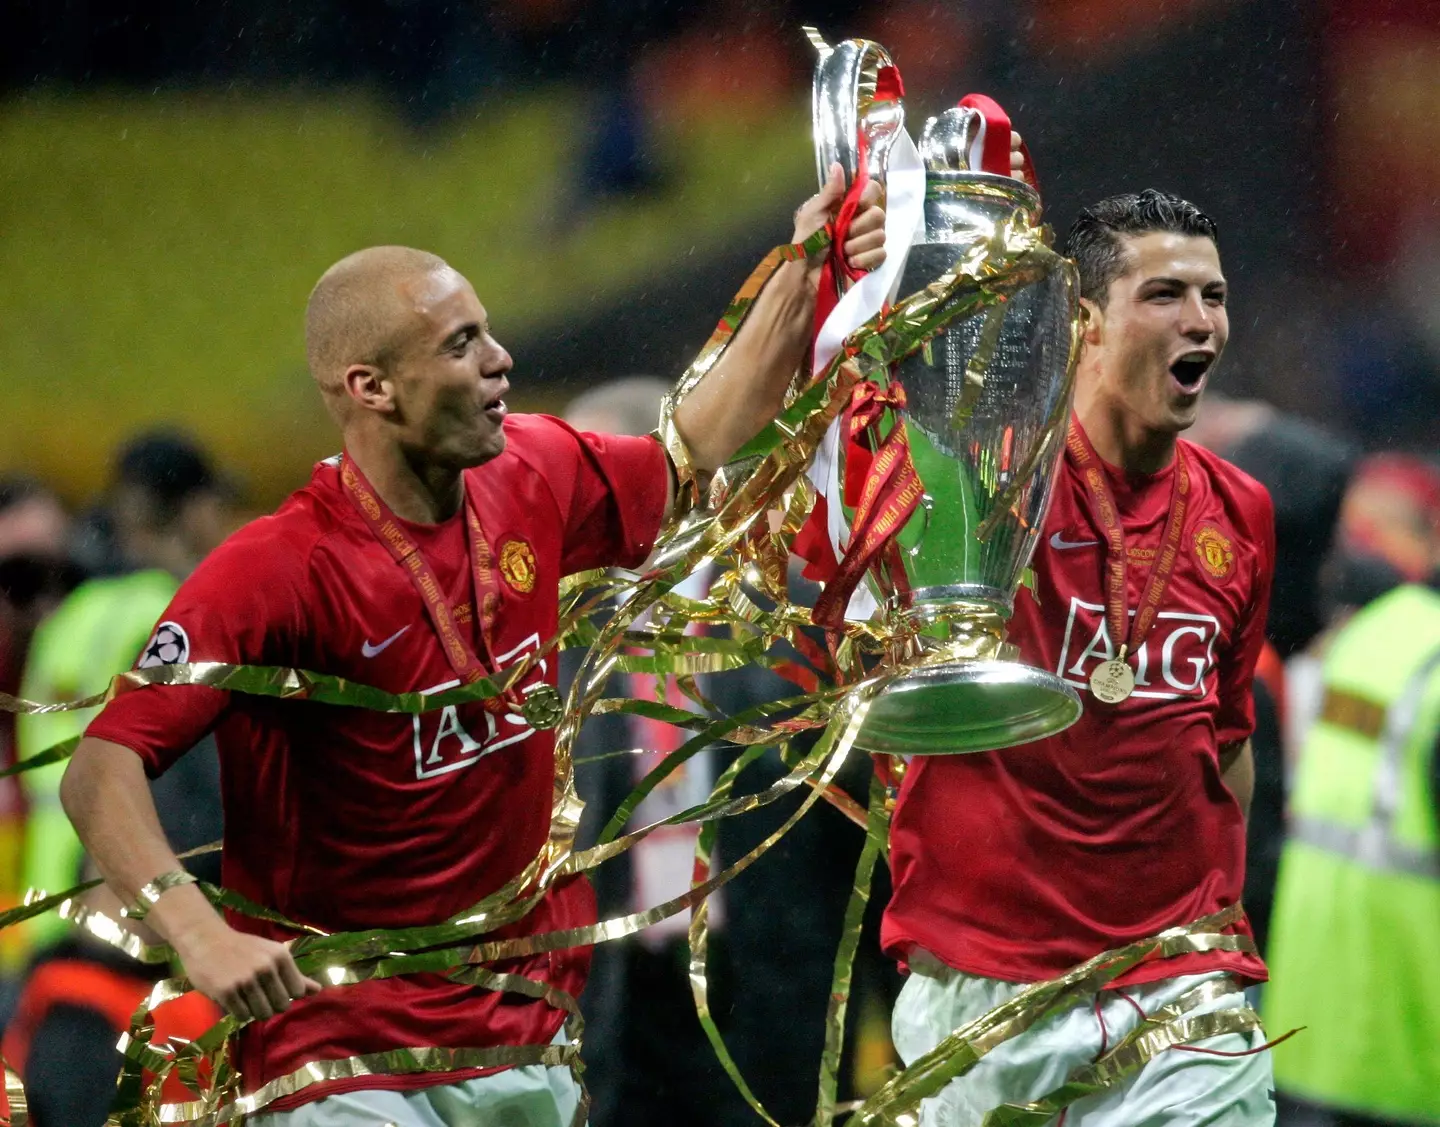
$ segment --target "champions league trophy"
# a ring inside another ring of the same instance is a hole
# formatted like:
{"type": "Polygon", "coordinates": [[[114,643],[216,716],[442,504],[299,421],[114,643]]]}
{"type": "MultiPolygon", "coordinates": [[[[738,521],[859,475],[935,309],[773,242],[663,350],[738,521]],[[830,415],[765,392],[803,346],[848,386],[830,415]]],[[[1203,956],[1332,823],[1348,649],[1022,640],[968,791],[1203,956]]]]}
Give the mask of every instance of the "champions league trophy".
{"type": "MultiPolygon", "coordinates": [[[[917,151],[923,167],[923,204],[910,203],[912,217],[924,210],[889,298],[904,298],[960,271],[977,281],[948,298],[958,311],[941,332],[878,377],[872,398],[885,404],[865,448],[840,438],[830,443],[832,483],[875,472],[886,445],[908,446],[919,502],[896,514],[899,531],[864,571],[870,599],[861,590],[850,602],[847,618],[867,618],[895,673],[873,701],[856,743],[870,751],[905,755],[957,753],[1001,748],[1053,735],[1078,719],[1082,707],[1075,691],[1054,674],[1021,663],[1004,633],[1046,514],[1068,414],[1079,339],[1078,283],[1073,265],[1050,250],[1036,190],[1018,179],[976,168],[986,119],[979,111],[958,106],[926,122],[917,151]],[[853,475],[847,462],[857,455],[874,461],[853,475]]],[[[907,147],[913,185],[920,176],[905,128],[897,72],[878,43],[852,39],[831,48],[807,28],[819,54],[813,89],[814,142],[822,183],[832,162],[840,162],[850,182],[858,175],[887,180],[887,209],[895,219],[897,155],[907,147]],[[884,96],[887,66],[893,76],[889,97],[884,96]]],[[[840,510],[852,543],[862,535],[860,504],[834,486],[826,499],[831,515],[840,510]]],[[[898,244],[887,219],[889,256],[905,256],[904,234],[898,244]]],[[[840,437],[859,410],[859,396],[836,424],[840,437]]],[[[811,469],[822,497],[826,478],[811,469]]],[[[847,544],[832,536],[837,560],[847,544]]]]}

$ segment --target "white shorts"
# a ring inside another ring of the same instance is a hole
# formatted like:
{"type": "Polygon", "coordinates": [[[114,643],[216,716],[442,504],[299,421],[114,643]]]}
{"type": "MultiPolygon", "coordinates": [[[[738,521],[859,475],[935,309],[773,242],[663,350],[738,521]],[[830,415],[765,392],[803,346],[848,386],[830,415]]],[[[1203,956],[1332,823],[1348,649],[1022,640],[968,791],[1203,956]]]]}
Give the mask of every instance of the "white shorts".
{"type": "MultiPolygon", "coordinates": [[[[1273,1081],[1269,1050],[1236,1058],[1172,1050],[1163,1051],[1115,1087],[1076,1101],[1065,1112],[1064,1127],[1259,1127],[1274,1124],[1273,1081]]],[[[1005,1103],[1021,1105],[1043,1098],[1059,1088],[1073,1069],[1094,1062],[1105,1042],[1112,1046],[1137,1026],[1141,1014],[1116,991],[1104,991],[1098,1018],[1092,1000],[1054,1015],[995,1048],[973,1068],[921,1104],[921,1127],[980,1127],[987,1112],[1005,1103]]],[[[935,1047],[954,1030],[1014,996],[1023,986],[945,969],[911,973],[896,1002],[891,1030],[897,1051],[907,1064],[935,1047]]],[[[1224,977],[1219,973],[1172,978],[1123,990],[1147,1015],[1169,1004],[1206,979],[1224,977]]],[[[1199,1047],[1229,1052],[1258,1048],[1265,1042],[1262,1032],[1256,1030],[1194,1042],[1199,1047]]],[[[1246,998],[1237,991],[1195,1008],[1194,1014],[1243,1006],[1246,998]]]]}
{"type": "MultiPolygon", "coordinates": [[[[362,1090],[327,1097],[290,1111],[260,1114],[246,1119],[248,1127],[571,1127],[579,1101],[579,1090],[568,1066],[524,1065],[472,1080],[413,1091],[362,1090]]],[[[563,1030],[556,1042],[565,1043],[563,1030]]]]}

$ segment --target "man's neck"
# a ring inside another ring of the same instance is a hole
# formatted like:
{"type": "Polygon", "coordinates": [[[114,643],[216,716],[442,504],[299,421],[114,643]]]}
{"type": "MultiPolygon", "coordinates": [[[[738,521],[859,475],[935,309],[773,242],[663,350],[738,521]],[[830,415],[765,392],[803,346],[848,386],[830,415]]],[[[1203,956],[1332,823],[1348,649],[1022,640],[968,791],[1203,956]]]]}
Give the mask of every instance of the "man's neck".
{"type": "Polygon", "coordinates": [[[463,505],[464,491],[460,472],[428,463],[419,463],[393,443],[376,440],[368,436],[349,434],[346,438],[346,450],[353,461],[393,513],[405,520],[423,524],[438,524],[455,515],[463,505]]]}
{"type": "Polygon", "coordinates": [[[1093,396],[1085,396],[1077,389],[1074,410],[1094,450],[1103,461],[1128,473],[1151,474],[1167,468],[1174,459],[1177,445],[1177,434],[1166,431],[1158,432],[1139,425],[1122,407],[1093,396]]]}

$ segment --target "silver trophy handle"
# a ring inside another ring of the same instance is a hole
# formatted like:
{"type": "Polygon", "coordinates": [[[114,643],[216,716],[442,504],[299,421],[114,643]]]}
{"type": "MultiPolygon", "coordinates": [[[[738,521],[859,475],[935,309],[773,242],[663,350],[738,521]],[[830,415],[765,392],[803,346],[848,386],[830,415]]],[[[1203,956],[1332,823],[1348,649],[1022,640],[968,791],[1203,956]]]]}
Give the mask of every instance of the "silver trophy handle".
{"type": "Polygon", "coordinates": [[[970,151],[980,130],[982,116],[977,110],[957,106],[927,120],[922,132],[919,149],[928,172],[970,171],[970,151]]]}
{"type": "Polygon", "coordinates": [[[859,163],[858,135],[863,129],[866,139],[868,176],[883,183],[890,149],[904,125],[904,109],[901,99],[875,101],[877,75],[881,69],[895,65],[886,49],[876,42],[860,39],[847,39],[831,47],[813,26],[803,29],[818,54],[812,86],[812,123],[818,182],[825,184],[831,164],[839,162],[845,173],[847,187],[854,181],[859,163]]]}

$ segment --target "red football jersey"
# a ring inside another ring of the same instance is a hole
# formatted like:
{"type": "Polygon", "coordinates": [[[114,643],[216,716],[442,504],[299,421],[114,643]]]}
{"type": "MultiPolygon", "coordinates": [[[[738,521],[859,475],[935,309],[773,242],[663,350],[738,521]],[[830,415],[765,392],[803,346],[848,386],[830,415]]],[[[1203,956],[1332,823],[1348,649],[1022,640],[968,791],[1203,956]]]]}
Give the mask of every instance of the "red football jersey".
{"type": "MultiPolygon", "coordinates": [[[[1009,633],[1026,662],[1061,676],[1080,693],[1085,713],[1069,730],[1048,739],[991,753],[917,758],[910,764],[895,811],[891,839],[895,892],[884,919],[881,942],[901,960],[915,944],[963,972],[1017,982],[1044,981],[1103,951],[1184,924],[1240,900],[1244,873],[1245,827],[1241,807],[1220,778],[1219,747],[1249,737],[1253,726],[1251,683],[1264,635],[1274,557],[1273,507],[1265,488],[1204,448],[1182,441],[1192,484],[1181,548],[1151,632],[1130,660],[1137,681],[1133,696],[1114,706],[1092,697],[1087,680],[1098,665],[1118,653],[1105,618],[1105,535],[1068,449],[1057,471],[1053,502],[1033,562],[1035,591],[1019,590],[1009,633]]],[[[1127,544],[1127,605],[1132,620],[1164,534],[1175,463],[1156,475],[1129,475],[1105,466],[1127,544]]],[[[1210,952],[1143,964],[1118,982],[1137,983],[1205,969],[1227,969],[1250,981],[1265,978],[1264,964],[1254,955],[1210,952]]]]}
{"type": "MultiPolygon", "coordinates": [[[[438,924],[505,884],[534,857],[547,838],[552,798],[553,736],[511,715],[498,720],[477,703],[410,716],[178,686],[151,686],[119,696],[90,726],[88,734],[134,748],[153,777],[212,729],[220,749],[225,820],[223,883],[265,906],[330,932],[438,924]]],[[[211,555],[177,593],[140,662],[218,661],[295,667],[329,673],[394,692],[438,690],[458,684],[409,576],[369,530],[344,491],[334,458],[276,512],[245,527],[211,555]]],[[[666,456],[653,439],[578,434],[553,418],[514,415],[506,420],[507,447],[499,457],[471,471],[483,506],[477,512],[500,577],[493,643],[496,662],[506,666],[549,639],[558,625],[558,580],[565,574],[607,566],[637,566],[647,557],[663,516],[668,484],[666,456]]],[[[241,1032],[238,1062],[247,1092],[314,1061],[426,1046],[460,1048],[549,1043],[564,1014],[542,1002],[418,975],[329,989],[241,1032]]],[[[406,523],[482,657],[463,513],[437,526],[406,523]]],[[[586,925],[597,918],[589,884],[580,878],[557,886],[539,907],[496,938],[586,925]]],[[[542,979],[578,995],[588,970],[588,948],[519,959],[496,968],[542,979]]],[[[271,1107],[283,1108],[356,1088],[414,1089],[480,1074],[471,1072],[367,1077],[316,1085],[271,1107]]],[[[231,914],[232,926],[279,939],[292,937],[272,925],[231,914]]],[[[535,670],[529,683],[556,682],[552,655],[535,670]]]]}

